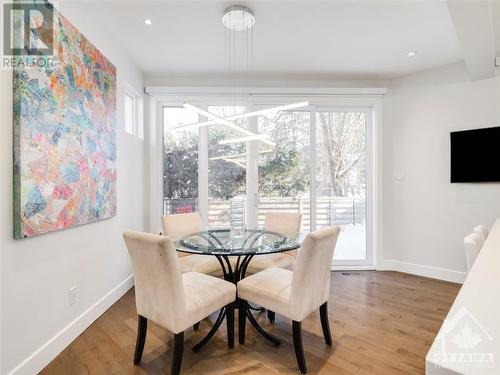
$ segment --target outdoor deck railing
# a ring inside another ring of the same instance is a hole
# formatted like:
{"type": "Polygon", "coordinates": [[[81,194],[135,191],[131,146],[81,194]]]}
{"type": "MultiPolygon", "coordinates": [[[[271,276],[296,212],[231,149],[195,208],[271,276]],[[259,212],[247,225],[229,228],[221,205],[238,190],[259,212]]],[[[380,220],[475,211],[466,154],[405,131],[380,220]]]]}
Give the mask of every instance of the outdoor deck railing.
{"type": "MultiPolygon", "coordinates": [[[[317,227],[322,227],[330,225],[338,225],[363,224],[366,216],[366,200],[362,197],[318,197],[316,205],[316,219],[317,227]]],[[[258,220],[259,226],[263,225],[266,212],[271,211],[298,212],[302,213],[302,230],[309,230],[311,220],[310,199],[307,197],[260,197],[259,204],[258,220]]],[[[230,200],[209,199],[208,204],[208,220],[210,226],[225,226],[229,225],[230,210],[230,200]]],[[[164,213],[179,213],[192,212],[198,210],[198,202],[196,198],[190,199],[164,199],[164,213]]]]}

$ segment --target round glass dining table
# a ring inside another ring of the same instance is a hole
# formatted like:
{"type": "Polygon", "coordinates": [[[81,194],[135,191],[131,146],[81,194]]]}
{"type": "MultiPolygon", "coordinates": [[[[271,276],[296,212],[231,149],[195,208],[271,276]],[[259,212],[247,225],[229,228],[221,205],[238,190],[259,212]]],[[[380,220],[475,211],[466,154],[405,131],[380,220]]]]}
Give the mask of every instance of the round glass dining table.
{"type": "Polygon", "coordinates": [[[300,243],[296,240],[290,239],[285,235],[279,233],[263,230],[253,230],[247,229],[241,232],[236,233],[228,229],[213,229],[194,233],[183,236],[176,244],[176,249],[181,252],[211,256],[215,256],[220,263],[225,280],[236,283],[245,277],[247,267],[252,258],[256,256],[282,252],[296,249],[300,247],[300,243]],[[237,258],[236,263],[230,261],[230,257],[237,258]]]}
{"type": "MultiPolygon", "coordinates": [[[[254,230],[248,229],[236,232],[229,229],[211,229],[213,230],[202,231],[185,235],[175,242],[176,250],[182,252],[210,256],[215,256],[221,267],[225,280],[235,284],[245,277],[247,268],[253,257],[298,249],[300,245],[298,240],[290,239],[284,234],[263,230],[254,230]]],[[[252,311],[263,311],[263,309],[253,307],[243,300],[236,298],[235,307],[239,308],[242,304],[246,304],[246,317],[258,332],[276,345],[280,345],[280,340],[264,330],[252,315],[252,311]]],[[[211,330],[192,350],[198,351],[215,333],[222,323],[227,314],[227,308],[222,308],[211,330]]],[[[240,319],[239,331],[240,343],[244,343],[244,327],[240,319]]],[[[230,348],[235,338],[228,337],[230,348]]]]}

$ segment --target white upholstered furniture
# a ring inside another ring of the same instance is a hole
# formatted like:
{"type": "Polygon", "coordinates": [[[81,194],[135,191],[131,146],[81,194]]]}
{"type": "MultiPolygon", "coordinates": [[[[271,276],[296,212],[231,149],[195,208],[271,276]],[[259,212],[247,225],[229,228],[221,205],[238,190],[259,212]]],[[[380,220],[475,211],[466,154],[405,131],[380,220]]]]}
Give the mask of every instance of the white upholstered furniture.
{"type": "Polygon", "coordinates": [[[483,245],[484,241],[482,235],[474,232],[470,234],[464,238],[464,244],[466,261],[469,273],[483,245]]]}
{"type": "Polygon", "coordinates": [[[492,227],[486,240],[479,253],[471,270],[467,276],[449,312],[426,357],[425,375],[499,375],[500,341],[500,302],[496,286],[500,285],[500,274],[499,270],[500,260],[500,219],[497,219],[492,227]],[[482,340],[477,346],[471,348],[470,346],[461,347],[456,344],[456,338],[463,334],[464,327],[470,328],[469,333],[479,336],[482,340]],[[449,360],[457,357],[457,361],[449,360]]]}
{"type": "MultiPolygon", "coordinates": [[[[283,234],[292,239],[296,239],[299,235],[302,215],[299,213],[294,213],[274,211],[271,211],[266,213],[264,224],[264,230],[275,232],[283,234]]],[[[292,269],[296,258],[297,250],[287,251],[289,252],[271,254],[263,256],[254,257],[247,268],[247,273],[251,275],[266,269],[275,267],[280,268],[292,269]]]]}
{"type": "Polygon", "coordinates": [[[138,329],[134,363],[139,364],[141,360],[145,342],[147,327],[147,319],[151,320],[174,333],[173,358],[171,368],[171,374],[179,374],[182,362],[183,346],[183,331],[221,308],[226,308],[227,316],[228,344],[231,349],[234,345],[234,309],[233,305],[236,295],[236,288],[234,284],[201,273],[191,272],[180,274],[179,261],[176,251],[168,237],[132,231],[127,231],[123,235],[131,258],[135,284],[135,294],[138,317],[138,329]]]}
{"type": "Polygon", "coordinates": [[[484,225],[478,225],[473,228],[473,232],[476,233],[480,234],[482,237],[484,242],[487,238],[489,233],[489,229],[484,225]]]}
{"type": "MultiPolygon", "coordinates": [[[[283,234],[292,239],[298,238],[300,230],[302,216],[301,213],[296,212],[292,213],[288,212],[272,211],[266,213],[264,224],[264,230],[266,230],[278,233],[283,234]]],[[[257,273],[270,268],[282,268],[291,270],[293,269],[298,250],[294,250],[285,252],[254,257],[247,268],[247,273],[250,275],[257,273]]],[[[267,312],[268,318],[271,323],[274,323],[275,319],[275,313],[269,309],[267,312]]]]}
{"type": "MultiPolygon", "coordinates": [[[[310,313],[320,308],[321,322],[325,340],[328,345],[332,345],[332,341],[329,326],[327,308],[330,286],[331,264],[335,247],[340,231],[340,227],[336,226],[316,231],[307,235],[298,253],[293,271],[279,268],[268,269],[250,276],[238,282],[238,297],[242,299],[256,304],[292,320],[294,347],[299,369],[303,374],[307,371],[302,344],[301,323],[310,313]]],[[[248,304],[241,303],[239,309],[239,315],[245,312],[248,304]]]]}
{"type": "MultiPolygon", "coordinates": [[[[198,232],[202,230],[202,223],[201,218],[198,212],[193,213],[175,214],[162,216],[163,234],[167,236],[173,241],[178,240],[183,236],[187,234],[198,232]]],[[[221,266],[215,257],[204,255],[195,255],[179,252],[178,253],[181,272],[198,272],[218,277],[222,276],[221,266]]]]}
{"type": "Polygon", "coordinates": [[[264,229],[266,230],[284,234],[293,239],[297,238],[300,230],[302,214],[301,213],[295,212],[290,213],[290,212],[271,211],[266,213],[264,224],[264,229]]]}

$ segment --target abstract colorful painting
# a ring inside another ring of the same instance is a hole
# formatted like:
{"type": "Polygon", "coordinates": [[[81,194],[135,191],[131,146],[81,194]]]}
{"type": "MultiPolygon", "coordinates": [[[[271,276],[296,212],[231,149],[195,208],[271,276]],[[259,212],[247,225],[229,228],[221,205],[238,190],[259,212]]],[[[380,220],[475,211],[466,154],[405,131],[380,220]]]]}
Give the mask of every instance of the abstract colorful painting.
{"type": "Polygon", "coordinates": [[[17,68],[14,72],[13,118],[14,132],[14,238],[24,238],[109,218],[116,214],[116,67],[69,22],[54,8],[54,64],[44,69],[17,68]]]}

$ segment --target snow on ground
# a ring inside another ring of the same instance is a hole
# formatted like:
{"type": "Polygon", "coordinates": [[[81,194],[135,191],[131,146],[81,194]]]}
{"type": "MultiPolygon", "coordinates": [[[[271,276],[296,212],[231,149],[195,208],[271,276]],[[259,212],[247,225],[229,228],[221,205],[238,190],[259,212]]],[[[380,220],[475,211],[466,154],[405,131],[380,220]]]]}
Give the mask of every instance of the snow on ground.
{"type": "Polygon", "coordinates": [[[334,260],[366,260],[366,227],[362,224],[350,225],[343,225],[336,247],[334,255],[334,260]]]}

